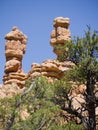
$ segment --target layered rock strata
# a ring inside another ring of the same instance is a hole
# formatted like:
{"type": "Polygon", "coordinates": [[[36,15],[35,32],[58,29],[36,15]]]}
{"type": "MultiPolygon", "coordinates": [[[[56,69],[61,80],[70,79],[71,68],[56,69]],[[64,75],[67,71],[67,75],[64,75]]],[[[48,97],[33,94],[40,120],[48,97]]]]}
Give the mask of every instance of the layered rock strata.
{"type": "Polygon", "coordinates": [[[73,66],[74,68],[74,63],[73,63],[69,61],[64,62],[60,62],[56,60],[45,60],[42,64],[34,63],[31,65],[31,69],[28,74],[28,78],[31,79],[32,79],[37,76],[42,75],[46,76],[46,77],[51,78],[54,77],[52,78],[60,79],[64,76],[65,72],[72,68],[73,66]]]}
{"type": "Polygon", "coordinates": [[[70,30],[68,28],[70,24],[70,22],[69,18],[57,17],[56,19],[55,17],[53,24],[54,28],[51,33],[51,36],[50,43],[53,47],[54,48],[54,52],[57,56],[58,58],[60,54],[61,56],[62,53],[59,49],[55,48],[59,45],[60,45],[64,46],[62,45],[66,44],[66,42],[68,42],[70,40],[71,36],[70,30]]]}
{"type": "MultiPolygon", "coordinates": [[[[60,62],[57,60],[47,60],[45,61],[41,64],[34,63],[32,64],[30,72],[28,74],[29,79],[33,79],[32,78],[37,76],[41,74],[42,75],[46,76],[47,77],[53,77],[59,79],[61,79],[64,75],[65,72],[73,67],[75,65],[70,61],[60,62]]],[[[54,51],[57,55],[57,57],[61,54],[60,51],[55,49],[55,46],[62,45],[63,45],[68,41],[69,41],[71,36],[70,31],[68,28],[69,24],[70,26],[70,22],[69,18],[58,17],[56,18],[55,18],[53,23],[54,29],[51,34],[50,44],[54,47],[54,51]]]]}
{"type": "Polygon", "coordinates": [[[3,78],[3,81],[4,85],[7,84],[16,83],[18,86],[23,87],[25,83],[26,74],[23,72],[22,67],[22,60],[24,53],[25,55],[26,45],[27,39],[26,35],[23,34],[17,27],[13,27],[12,31],[8,33],[5,37],[6,41],[5,48],[5,55],[6,59],[5,70],[4,69],[5,74],[3,78]]]}

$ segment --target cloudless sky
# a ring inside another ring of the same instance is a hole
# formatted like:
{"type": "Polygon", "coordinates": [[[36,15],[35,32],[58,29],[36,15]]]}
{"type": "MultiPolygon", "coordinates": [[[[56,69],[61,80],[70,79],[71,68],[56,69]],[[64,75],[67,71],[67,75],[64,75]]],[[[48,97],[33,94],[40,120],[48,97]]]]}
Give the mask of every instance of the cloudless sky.
{"type": "Polygon", "coordinates": [[[28,39],[26,51],[25,55],[23,57],[23,71],[27,73],[31,68],[31,64],[35,62],[40,63],[45,60],[50,59],[55,59],[56,55],[52,52],[53,48],[50,45],[50,35],[53,28],[53,19],[60,16],[64,17],[68,17],[70,18],[70,22],[71,24],[69,28],[71,31],[72,37],[74,36],[78,36],[82,37],[84,35],[84,31],[88,29],[86,25],[90,25],[92,30],[97,30],[98,32],[98,0],[0,0],[0,83],[2,83],[2,78],[4,74],[4,68],[6,59],[5,58],[5,41],[4,37],[7,33],[11,31],[13,26],[17,26],[23,33],[27,35],[28,39]]]}

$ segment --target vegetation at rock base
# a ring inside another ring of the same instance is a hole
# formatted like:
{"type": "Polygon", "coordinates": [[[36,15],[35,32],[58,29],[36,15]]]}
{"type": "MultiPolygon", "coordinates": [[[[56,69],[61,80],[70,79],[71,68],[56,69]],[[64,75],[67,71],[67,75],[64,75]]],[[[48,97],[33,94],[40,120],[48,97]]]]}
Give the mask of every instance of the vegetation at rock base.
{"type": "Polygon", "coordinates": [[[89,27],[83,38],[76,37],[75,39],[65,44],[65,48],[64,46],[58,48],[66,52],[66,47],[68,50],[68,54],[63,53],[63,54],[59,59],[59,60],[64,61],[65,59],[73,61],[76,65],[74,68],[69,71],[65,73],[65,77],[63,79],[59,80],[53,79],[53,81],[49,82],[46,77],[42,76],[37,77],[31,81],[27,81],[26,83],[26,87],[27,87],[20,95],[16,95],[12,98],[8,98],[0,99],[0,124],[1,130],[5,129],[6,130],[56,130],[54,129],[61,130],[96,130],[96,117],[95,110],[97,106],[98,108],[98,97],[95,96],[98,91],[96,84],[98,80],[98,63],[97,59],[98,43],[98,37],[96,33],[96,32],[91,33],[91,31],[89,27]],[[85,101],[84,103],[79,102],[81,106],[77,108],[77,109],[73,107],[73,98],[71,94],[74,89],[73,84],[74,82],[80,85],[84,84],[86,86],[86,90],[83,94],[83,97],[85,101]],[[86,115],[84,115],[84,112],[86,112],[86,115]]]}
{"type": "MultiPolygon", "coordinates": [[[[0,104],[1,102],[0,109],[0,118],[3,119],[1,125],[1,129],[10,130],[52,130],[56,129],[61,130],[83,130],[83,126],[78,124],[78,126],[75,122],[74,118],[71,120],[74,122],[69,122],[68,124],[64,123],[69,121],[68,120],[69,117],[63,117],[62,112],[61,106],[67,101],[67,96],[64,94],[68,93],[71,88],[70,89],[70,84],[67,83],[63,80],[58,81],[56,80],[55,79],[53,83],[47,81],[47,79],[46,78],[42,76],[43,77],[38,77],[32,81],[31,85],[30,86],[28,82],[27,85],[31,87],[27,87],[27,88],[20,96],[18,95],[10,99],[1,99],[0,104]],[[5,108],[5,109],[3,108],[4,106],[5,108]],[[4,114],[1,113],[3,112],[4,114]],[[33,82],[33,86],[32,84],[33,82]]],[[[70,116],[71,119],[71,114],[70,116]]]]}
{"type": "Polygon", "coordinates": [[[59,48],[65,52],[67,51],[64,51],[67,47],[69,52],[66,56],[64,53],[63,53],[61,57],[59,57],[59,60],[64,60],[66,57],[69,61],[70,60],[76,64],[76,65],[75,69],[74,69],[69,72],[70,74],[69,79],[70,79],[76,82],[77,81],[81,83],[85,84],[86,88],[86,90],[84,94],[85,104],[82,108],[85,109],[80,111],[87,111],[87,117],[81,117],[82,121],[85,126],[87,130],[95,130],[96,128],[96,113],[95,111],[98,106],[98,97],[96,97],[96,93],[98,93],[98,90],[96,84],[98,81],[98,46],[98,37],[96,33],[96,31],[92,32],[91,33],[91,29],[88,25],[88,29],[85,33],[85,37],[81,38],[77,37],[73,40],[65,44],[65,48],[63,47],[59,48]]]}

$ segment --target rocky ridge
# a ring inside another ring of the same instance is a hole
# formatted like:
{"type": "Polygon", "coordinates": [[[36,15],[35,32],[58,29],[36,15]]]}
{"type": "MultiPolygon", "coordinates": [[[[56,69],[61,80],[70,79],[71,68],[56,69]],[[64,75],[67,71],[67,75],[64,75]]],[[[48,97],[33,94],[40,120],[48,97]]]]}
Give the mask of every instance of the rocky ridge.
{"type": "Polygon", "coordinates": [[[28,74],[28,79],[32,79],[37,76],[42,75],[46,76],[47,77],[52,78],[52,77],[57,79],[61,79],[64,75],[66,71],[67,71],[73,67],[74,67],[74,63],[73,63],[70,61],[60,62],[57,60],[46,60],[41,64],[34,63],[31,65],[31,69],[28,74]]]}

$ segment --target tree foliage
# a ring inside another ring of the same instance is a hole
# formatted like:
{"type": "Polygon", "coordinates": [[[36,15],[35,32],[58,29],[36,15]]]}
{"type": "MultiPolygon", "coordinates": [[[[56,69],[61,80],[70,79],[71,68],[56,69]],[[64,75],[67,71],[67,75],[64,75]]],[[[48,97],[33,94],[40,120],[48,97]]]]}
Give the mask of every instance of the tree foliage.
{"type": "Polygon", "coordinates": [[[95,110],[97,106],[98,108],[98,100],[97,100],[95,95],[98,90],[96,90],[96,84],[98,81],[98,59],[97,61],[98,55],[98,37],[95,31],[93,32],[92,33],[90,27],[87,28],[89,29],[85,32],[85,36],[83,38],[75,37],[74,40],[71,41],[65,44],[66,45],[60,48],[62,50],[67,50],[64,48],[68,48],[69,52],[66,56],[64,53],[59,58],[60,61],[64,60],[62,61],[66,60],[64,59],[70,60],[76,64],[76,67],[72,70],[69,73],[69,79],[76,82],[77,81],[81,83],[85,84],[86,88],[86,90],[84,94],[85,101],[85,105],[84,109],[88,112],[88,117],[81,117],[83,118],[82,121],[87,129],[88,130],[95,130],[96,128],[96,114],[95,110]],[[63,56],[63,60],[62,58],[63,56]]]}
{"type": "Polygon", "coordinates": [[[65,120],[64,118],[62,114],[62,108],[65,103],[66,102],[68,97],[67,94],[71,88],[70,85],[63,80],[57,81],[58,80],[54,80],[54,82],[48,82],[46,78],[42,76],[43,77],[38,77],[35,79],[28,85],[27,86],[26,90],[19,96],[16,96],[11,99],[7,99],[7,103],[6,105],[5,99],[1,100],[1,104],[0,109],[2,114],[2,110],[4,111],[4,115],[0,114],[3,116],[0,118],[4,119],[2,123],[1,129],[10,130],[52,130],[56,129],[61,130],[83,130],[83,126],[75,124],[74,120],[71,120],[74,122],[70,122],[67,124],[65,124],[65,121],[67,122],[67,115],[65,120]],[[1,107],[3,107],[3,103],[5,103],[4,106],[9,108],[4,109],[1,107]],[[24,114],[25,119],[22,118],[23,112],[24,114]],[[27,116],[25,117],[26,112],[25,114],[24,112],[26,111],[27,112],[27,116]],[[12,103],[11,101],[12,99],[12,103]],[[11,112],[10,110],[11,108],[11,112]]]}
{"type": "Polygon", "coordinates": [[[62,54],[59,58],[58,60],[61,61],[63,61],[67,59],[70,60],[76,64],[82,61],[86,58],[92,58],[90,57],[94,58],[98,58],[98,37],[96,33],[96,31],[92,32],[91,33],[91,29],[88,25],[88,30],[86,31],[84,36],[83,38],[75,37],[74,38],[74,39],[68,42],[67,42],[62,46],[60,45],[56,46],[56,48],[62,50],[63,53],[62,54]],[[66,48],[69,52],[70,53],[66,53],[66,48]]]}

